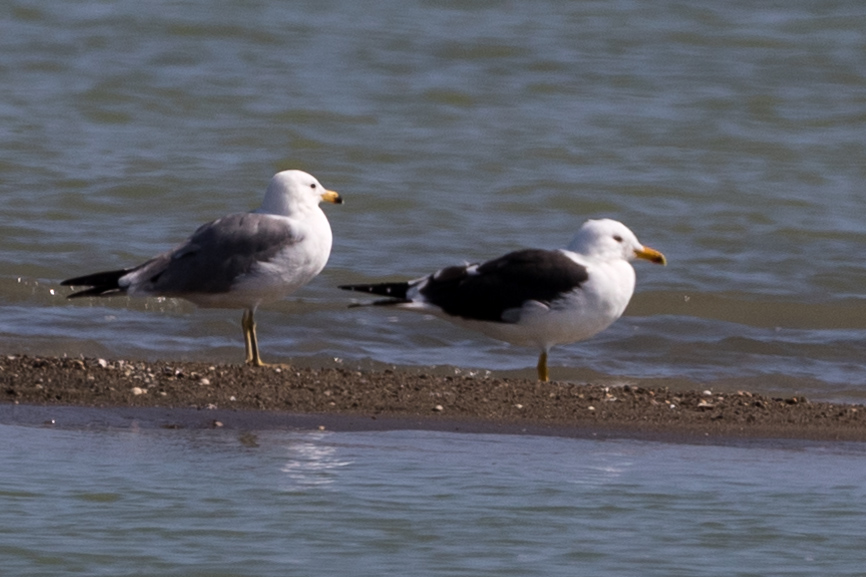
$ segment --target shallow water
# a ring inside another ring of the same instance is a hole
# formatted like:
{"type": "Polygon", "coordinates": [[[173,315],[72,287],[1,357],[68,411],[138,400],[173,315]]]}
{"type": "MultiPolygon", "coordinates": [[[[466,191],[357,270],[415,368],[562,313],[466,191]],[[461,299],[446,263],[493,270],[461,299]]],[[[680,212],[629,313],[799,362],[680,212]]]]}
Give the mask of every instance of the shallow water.
{"type": "Polygon", "coordinates": [[[410,573],[420,575],[862,575],[862,520],[866,510],[863,481],[866,459],[861,444],[754,443],[730,446],[675,445],[629,440],[603,441],[531,436],[459,434],[421,431],[335,432],[324,431],[192,429],[166,430],[132,422],[121,428],[101,424],[70,428],[63,425],[73,414],[57,410],[55,425],[25,425],[5,413],[0,451],[5,473],[0,478],[0,554],[5,572],[23,577],[70,575],[144,576],[149,575],[373,575],[410,573]]]}
{"type": "Polygon", "coordinates": [[[452,263],[489,258],[519,247],[562,247],[586,217],[607,216],[627,222],[644,242],[668,255],[668,268],[638,264],[638,291],[624,319],[590,342],[560,347],[550,356],[554,379],[628,381],[646,380],[860,401],[866,390],[866,273],[863,265],[866,158],[866,11],[857,3],[790,2],[770,8],[741,3],[507,1],[337,2],[67,2],[57,5],[13,0],[0,21],[0,191],[5,205],[0,215],[0,344],[10,352],[241,361],[239,311],[198,311],[183,302],[113,300],[68,303],[59,280],[87,272],[136,264],[184,239],[200,222],[256,206],[272,173],[290,166],[305,169],[345,195],[346,205],[326,207],[336,239],[329,267],[316,281],[289,299],[263,308],[258,315],[264,357],[313,364],[395,364],[533,376],[535,352],[502,344],[422,316],[345,308],[354,296],[334,289],[339,283],[415,277],[452,263]]]}

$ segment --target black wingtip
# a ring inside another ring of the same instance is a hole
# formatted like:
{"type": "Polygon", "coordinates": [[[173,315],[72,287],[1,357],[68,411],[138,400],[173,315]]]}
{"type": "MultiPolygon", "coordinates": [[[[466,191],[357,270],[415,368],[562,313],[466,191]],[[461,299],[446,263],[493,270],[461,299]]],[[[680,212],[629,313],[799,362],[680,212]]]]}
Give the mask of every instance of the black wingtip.
{"type": "Polygon", "coordinates": [[[338,285],[339,289],[360,292],[398,299],[406,299],[408,290],[410,286],[408,282],[385,282],[387,283],[366,284],[338,285]]]}
{"type": "Polygon", "coordinates": [[[60,282],[60,286],[68,286],[89,287],[87,289],[73,293],[67,296],[68,299],[86,297],[109,296],[125,292],[125,289],[119,286],[119,279],[129,272],[129,268],[120,270],[106,271],[67,279],[60,282]]]}
{"type": "Polygon", "coordinates": [[[116,294],[122,294],[124,291],[118,288],[93,287],[88,289],[80,291],[67,295],[66,299],[72,299],[88,297],[112,296],[116,294]]]}
{"type": "Polygon", "coordinates": [[[411,300],[394,298],[396,299],[388,299],[378,300],[370,302],[364,303],[352,303],[348,305],[348,308],[370,307],[373,306],[393,306],[403,304],[408,304],[412,302],[411,300]]]}
{"type": "Polygon", "coordinates": [[[344,290],[359,292],[374,293],[376,285],[338,285],[338,288],[344,290]]]}

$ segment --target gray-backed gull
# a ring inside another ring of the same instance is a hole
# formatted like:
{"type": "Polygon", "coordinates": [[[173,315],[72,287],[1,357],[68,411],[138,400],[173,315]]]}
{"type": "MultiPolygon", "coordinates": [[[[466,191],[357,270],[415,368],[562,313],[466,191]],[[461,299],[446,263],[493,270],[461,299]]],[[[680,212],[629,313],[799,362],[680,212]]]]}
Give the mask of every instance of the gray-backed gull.
{"type": "Polygon", "coordinates": [[[270,181],[261,206],[252,212],[231,214],[201,226],[184,243],[135,267],[86,275],[61,281],[63,285],[92,287],[72,294],[68,298],[115,295],[176,297],[188,300],[201,307],[244,308],[242,319],[247,365],[264,366],[258,351],[254,313],[259,305],[283,298],[311,281],[326,265],[332,245],[332,234],[327,218],[319,206],[320,201],[340,204],[343,200],[338,193],[324,188],[313,175],[297,170],[278,172],[270,181]]]}

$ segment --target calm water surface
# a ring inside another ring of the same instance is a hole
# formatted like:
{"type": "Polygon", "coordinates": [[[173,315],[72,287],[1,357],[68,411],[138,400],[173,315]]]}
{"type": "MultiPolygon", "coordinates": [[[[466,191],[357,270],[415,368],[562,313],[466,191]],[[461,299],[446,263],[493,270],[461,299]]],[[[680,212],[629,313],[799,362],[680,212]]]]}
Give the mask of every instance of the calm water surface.
{"type": "MultiPolygon", "coordinates": [[[[536,355],[422,316],[345,308],[353,297],[333,287],[342,283],[417,276],[450,264],[493,257],[518,247],[563,247],[585,218],[605,216],[625,221],[642,241],[668,255],[668,268],[638,264],[638,291],[625,317],[592,341],[556,348],[551,359],[553,378],[689,386],[862,402],[866,395],[866,271],[861,260],[866,242],[866,9],[861,2],[789,2],[479,1],[65,1],[10,0],[0,7],[0,343],[4,354],[82,354],[116,358],[241,362],[240,311],[201,310],[174,300],[66,301],[61,278],[135,264],[181,241],[201,222],[257,205],[273,172],[290,167],[308,170],[345,196],[346,205],[326,207],[336,239],[329,267],[303,291],[259,311],[259,336],[265,358],[315,366],[404,367],[533,377],[536,355]]],[[[864,457],[860,446],[732,447],[431,433],[333,433],[37,427],[0,424],[0,558],[5,575],[173,575],[400,574],[410,565],[429,575],[768,575],[863,574],[864,457]]]]}
{"type": "Polygon", "coordinates": [[[378,575],[399,574],[428,575],[863,575],[863,520],[866,515],[866,455],[861,445],[792,444],[739,446],[695,446],[621,440],[600,441],[530,436],[456,434],[415,431],[344,433],[267,430],[164,430],[145,427],[62,429],[63,415],[53,427],[1,424],[0,554],[5,574],[21,576],[63,575],[162,576],[378,575]]]}

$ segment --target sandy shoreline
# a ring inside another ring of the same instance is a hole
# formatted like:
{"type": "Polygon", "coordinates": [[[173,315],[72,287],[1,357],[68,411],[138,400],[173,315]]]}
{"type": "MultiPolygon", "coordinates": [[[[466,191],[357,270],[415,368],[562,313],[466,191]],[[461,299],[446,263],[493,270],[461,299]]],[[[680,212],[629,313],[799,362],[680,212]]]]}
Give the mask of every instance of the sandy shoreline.
{"type": "MultiPolygon", "coordinates": [[[[542,434],[585,437],[630,437],[691,441],[734,439],[784,439],[866,441],[866,408],[862,406],[810,401],[802,397],[774,398],[746,391],[708,394],[704,391],[673,391],[666,388],[612,387],[561,382],[543,383],[522,379],[430,375],[400,371],[365,372],[338,368],[257,368],[189,362],[155,362],[4,355],[0,361],[0,416],[10,417],[13,406],[33,419],[49,419],[46,407],[112,408],[122,423],[130,415],[162,427],[228,426],[238,428],[325,428],[335,430],[415,429],[542,434]]],[[[79,412],[77,419],[86,419],[91,413],[79,412]]]]}

